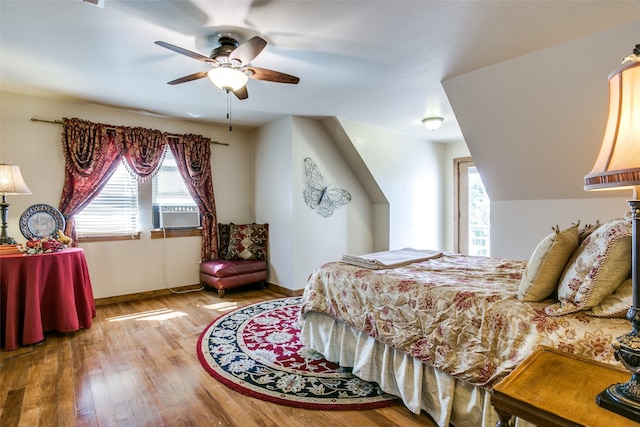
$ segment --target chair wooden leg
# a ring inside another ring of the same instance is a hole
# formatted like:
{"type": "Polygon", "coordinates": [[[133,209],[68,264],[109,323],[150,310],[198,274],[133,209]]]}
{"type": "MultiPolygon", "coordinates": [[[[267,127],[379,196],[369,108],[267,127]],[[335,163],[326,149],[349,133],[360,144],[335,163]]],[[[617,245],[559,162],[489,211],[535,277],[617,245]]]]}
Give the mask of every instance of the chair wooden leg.
{"type": "Polygon", "coordinates": [[[223,289],[219,289],[218,292],[219,297],[222,297],[220,298],[224,297],[225,293],[225,290],[223,289]]]}

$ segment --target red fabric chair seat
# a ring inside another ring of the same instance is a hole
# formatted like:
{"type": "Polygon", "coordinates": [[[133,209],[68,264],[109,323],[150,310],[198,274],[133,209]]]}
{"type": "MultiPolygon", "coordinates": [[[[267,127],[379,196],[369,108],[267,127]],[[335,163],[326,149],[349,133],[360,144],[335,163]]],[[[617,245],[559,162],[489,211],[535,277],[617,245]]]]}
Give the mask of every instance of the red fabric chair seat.
{"type": "Polygon", "coordinates": [[[250,284],[264,282],[267,280],[267,264],[266,260],[213,260],[202,262],[200,266],[200,282],[206,286],[214,288],[218,290],[218,294],[222,297],[227,289],[250,284]]]}
{"type": "Polygon", "coordinates": [[[201,265],[200,272],[217,277],[224,277],[233,276],[266,270],[266,260],[215,260],[203,262],[201,265]]]}

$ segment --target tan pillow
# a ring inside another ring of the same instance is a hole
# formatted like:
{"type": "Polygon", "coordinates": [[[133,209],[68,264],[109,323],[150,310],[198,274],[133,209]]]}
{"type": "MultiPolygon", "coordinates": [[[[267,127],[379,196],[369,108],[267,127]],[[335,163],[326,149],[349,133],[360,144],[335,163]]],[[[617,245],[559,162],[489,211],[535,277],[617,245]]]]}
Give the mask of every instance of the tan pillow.
{"type": "Polygon", "coordinates": [[[631,268],[631,222],[626,219],[616,219],[602,225],[586,238],[574,253],[569,261],[558,286],[558,295],[559,303],[545,308],[546,313],[550,315],[560,315],[587,309],[598,305],[608,296],[612,294],[629,275],[631,268]]]}
{"type": "Polygon", "coordinates": [[[614,292],[614,293],[605,298],[598,306],[592,308],[589,314],[596,317],[621,318],[625,318],[628,311],[632,304],[632,296],[633,292],[632,285],[632,279],[630,278],[623,282],[614,292]]]}
{"type": "Polygon", "coordinates": [[[555,231],[544,238],[537,246],[528,262],[522,277],[518,291],[518,299],[522,301],[540,301],[550,296],[555,291],[568,261],[578,246],[578,226],[576,225],[561,231],[557,226],[551,228],[555,231]]]}

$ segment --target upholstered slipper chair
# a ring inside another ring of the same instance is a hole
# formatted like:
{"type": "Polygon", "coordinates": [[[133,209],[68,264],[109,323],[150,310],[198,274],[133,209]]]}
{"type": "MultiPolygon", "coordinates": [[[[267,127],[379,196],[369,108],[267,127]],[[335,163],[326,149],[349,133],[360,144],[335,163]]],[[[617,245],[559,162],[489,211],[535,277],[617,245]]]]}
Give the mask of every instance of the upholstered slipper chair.
{"type": "Polygon", "coordinates": [[[219,259],[202,262],[200,268],[200,281],[205,287],[216,289],[220,297],[224,296],[225,290],[256,283],[265,284],[268,277],[267,257],[268,243],[268,224],[222,224],[218,223],[219,259]]]}

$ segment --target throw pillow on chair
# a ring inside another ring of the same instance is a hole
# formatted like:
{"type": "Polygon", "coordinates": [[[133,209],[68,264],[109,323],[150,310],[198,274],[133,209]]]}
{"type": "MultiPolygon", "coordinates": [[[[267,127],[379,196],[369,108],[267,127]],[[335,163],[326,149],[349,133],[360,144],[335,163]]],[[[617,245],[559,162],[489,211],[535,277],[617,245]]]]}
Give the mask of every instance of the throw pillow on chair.
{"type": "Polygon", "coordinates": [[[202,262],[200,268],[200,281],[204,286],[217,289],[219,296],[223,297],[226,289],[257,283],[265,283],[268,277],[267,255],[268,251],[268,224],[222,224],[218,223],[219,247],[219,259],[202,262]]]}

